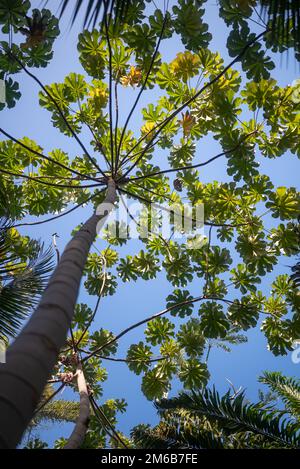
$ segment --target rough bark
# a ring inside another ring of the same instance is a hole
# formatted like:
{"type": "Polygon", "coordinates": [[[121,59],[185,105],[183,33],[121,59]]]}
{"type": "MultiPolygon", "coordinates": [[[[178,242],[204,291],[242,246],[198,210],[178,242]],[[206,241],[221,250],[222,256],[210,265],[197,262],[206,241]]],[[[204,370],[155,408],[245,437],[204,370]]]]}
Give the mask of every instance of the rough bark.
{"type": "Polygon", "coordinates": [[[76,449],[80,447],[83,442],[88,428],[90,417],[90,407],[88,390],[83,370],[81,364],[79,364],[76,372],[77,384],[80,397],[80,402],[79,415],[74,428],[72,432],[64,449],[76,449]]]}
{"type": "Polygon", "coordinates": [[[8,349],[5,364],[0,365],[0,448],[15,448],[20,441],[24,432],[32,417],[35,409],[40,399],[48,378],[51,373],[56,362],[60,349],[64,345],[73,316],[83,271],[90,248],[96,236],[96,227],[100,228],[105,222],[108,214],[113,208],[116,197],[115,183],[110,179],[104,203],[108,204],[104,213],[95,213],[90,218],[75,235],[66,247],[37,308],[29,321],[15,341],[8,349]]]}

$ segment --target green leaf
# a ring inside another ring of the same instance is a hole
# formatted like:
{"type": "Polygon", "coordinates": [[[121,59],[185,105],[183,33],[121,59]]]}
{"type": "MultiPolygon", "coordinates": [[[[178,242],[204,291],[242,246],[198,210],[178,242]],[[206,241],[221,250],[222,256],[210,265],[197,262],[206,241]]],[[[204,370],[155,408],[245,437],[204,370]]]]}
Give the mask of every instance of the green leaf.
{"type": "Polygon", "coordinates": [[[175,326],[168,318],[162,317],[157,318],[152,320],[148,323],[148,327],[145,331],[146,340],[154,346],[159,344],[165,341],[174,336],[174,330],[175,326]]]}
{"type": "Polygon", "coordinates": [[[247,296],[240,299],[242,300],[234,300],[233,304],[230,305],[228,309],[228,319],[235,325],[243,329],[243,330],[247,330],[252,327],[255,327],[259,318],[259,313],[258,306],[253,302],[251,297],[247,296]]]}
{"type": "MultiPolygon", "coordinates": [[[[91,351],[93,351],[103,346],[109,342],[110,340],[114,338],[114,334],[111,332],[102,328],[100,330],[93,333],[90,337],[90,347],[91,351]]],[[[117,349],[117,342],[108,345],[103,348],[99,354],[105,357],[107,357],[116,353],[117,349]]]]}
{"type": "Polygon", "coordinates": [[[272,216],[276,218],[280,218],[282,220],[291,219],[295,219],[299,215],[300,209],[300,198],[298,193],[295,188],[278,187],[276,191],[269,194],[269,200],[266,204],[266,207],[272,211],[272,216]]]}
{"type": "Polygon", "coordinates": [[[5,87],[6,91],[5,98],[5,103],[0,102],[0,110],[4,109],[5,105],[9,108],[13,108],[16,104],[16,101],[21,98],[21,93],[19,90],[19,83],[15,81],[13,81],[13,79],[9,77],[9,78],[5,80],[5,87]]]}
{"type": "Polygon", "coordinates": [[[161,398],[169,389],[169,383],[168,378],[164,376],[164,375],[161,371],[154,368],[153,370],[146,372],[142,380],[142,390],[144,394],[148,400],[153,400],[161,398]]]}
{"type": "Polygon", "coordinates": [[[186,324],[182,324],[176,336],[180,348],[184,350],[189,357],[200,357],[203,353],[205,346],[205,338],[204,338],[200,322],[197,318],[191,318],[186,324]]]}
{"type": "Polygon", "coordinates": [[[207,302],[202,304],[199,309],[199,314],[201,318],[200,325],[204,336],[210,338],[224,338],[226,335],[230,327],[230,325],[223,311],[222,306],[213,301],[211,302],[207,302]]]}
{"type": "Polygon", "coordinates": [[[141,341],[137,344],[133,344],[129,347],[126,358],[129,361],[127,362],[129,369],[138,375],[148,370],[150,364],[149,361],[152,356],[151,348],[141,341]]]}
{"type": "Polygon", "coordinates": [[[197,389],[205,387],[209,379],[210,375],[207,369],[207,365],[198,361],[198,360],[194,358],[190,358],[181,364],[180,370],[178,375],[181,382],[183,382],[184,388],[189,389],[197,389]]]}
{"type": "Polygon", "coordinates": [[[293,339],[290,334],[289,327],[289,323],[281,320],[274,317],[267,317],[263,322],[261,328],[265,335],[268,341],[268,347],[272,352],[275,356],[282,355],[286,355],[289,351],[293,350],[293,339]]]}
{"type": "MultiPolygon", "coordinates": [[[[167,302],[166,306],[168,308],[182,302],[192,300],[193,298],[187,290],[183,290],[175,289],[172,294],[168,295],[167,299],[166,297],[167,302]]],[[[182,318],[186,317],[191,315],[193,311],[193,304],[188,304],[181,306],[172,310],[170,312],[172,316],[177,316],[177,315],[182,318]]]]}

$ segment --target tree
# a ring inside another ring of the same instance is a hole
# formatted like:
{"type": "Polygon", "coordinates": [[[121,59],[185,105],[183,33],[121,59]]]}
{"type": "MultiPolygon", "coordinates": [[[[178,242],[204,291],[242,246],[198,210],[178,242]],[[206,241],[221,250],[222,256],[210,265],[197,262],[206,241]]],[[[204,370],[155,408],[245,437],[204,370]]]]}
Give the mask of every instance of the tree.
{"type": "Polygon", "coordinates": [[[22,323],[37,304],[39,296],[44,290],[53,267],[52,260],[52,249],[44,250],[42,244],[35,240],[20,236],[16,230],[10,228],[12,221],[12,209],[10,212],[10,203],[0,188],[0,340],[7,342],[9,338],[16,337],[20,329],[22,323]]]}
{"type": "MultiPolygon", "coordinates": [[[[219,54],[207,49],[211,36],[203,19],[202,1],[180,0],[171,11],[156,10],[146,18],[142,1],[128,7],[125,24],[112,28],[104,17],[104,30],[84,31],[79,37],[78,49],[81,63],[89,78],[71,72],[62,83],[44,86],[12,51],[7,52],[21,68],[41,86],[40,104],[51,113],[52,123],[65,135],[74,137],[83,150],[82,156],[73,158],[58,148],[46,156],[39,145],[27,138],[19,139],[0,129],[8,140],[2,142],[0,152],[2,178],[8,194],[21,190],[18,207],[20,220],[26,213],[38,216],[48,213],[55,214],[48,219],[31,223],[44,223],[62,216],[91,201],[102,210],[74,230],[75,234],[65,250],[36,311],[7,354],[7,364],[1,367],[0,414],[3,420],[0,426],[0,440],[3,447],[15,446],[32,417],[49,376],[54,369],[54,379],[79,389],[73,378],[83,377],[85,384],[81,392],[85,423],[88,419],[87,399],[98,412],[98,404],[92,394],[103,377],[102,360],[125,361],[131,370],[142,375],[142,390],[149,401],[159,398],[170,389],[172,378],[177,375],[186,389],[198,389],[206,385],[210,375],[203,354],[209,340],[222,340],[255,326],[263,315],[262,329],[274,354],[286,354],[299,334],[299,295],[287,275],[280,275],[271,283],[272,295],[267,298],[257,288],[265,275],[272,272],[281,255],[292,256],[300,248],[295,233],[295,221],[299,213],[300,199],[295,188],[275,187],[269,177],[259,173],[255,148],[265,157],[275,158],[289,151],[298,155],[298,83],[280,88],[268,71],[275,67],[270,58],[266,56],[258,40],[270,38],[270,33],[264,29],[258,36],[230,37],[232,62],[225,66],[219,54]],[[116,334],[103,330],[88,333],[102,296],[113,294],[118,286],[117,277],[123,282],[155,278],[162,269],[172,287],[165,308],[116,334]],[[100,253],[90,251],[100,221],[105,224],[108,211],[123,204],[125,196],[148,204],[155,203],[156,214],[143,211],[137,217],[125,203],[127,215],[136,225],[143,248],[136,254],[122,257],[118,248],[126,242],[127,227],[119,223],[108,225],[105,230],[106,248],[100,253]],[[87,292],[98,297],[94,312],[83,307],[66,343],[66,337],[72,323],[81,278],[84,273],[87,292]],[[157,103],[150,102],[142,111],[143,121],[140,129],[132,131],[127,128],[143,92],[156,88],[162,90],[157,103]],[[198,170],[213,162],[221,164],[221,157],[226,157],[229,182],[202,182],[198,170]],[[145,324],[145,340],[131,345],[125,358],[113,357],[118,342],[125,334],[145,324]],[[219,154],[200,160],[196,154],[196,144],[211,131],[221,147],[219,154]],[[170,63],[163,62],[159,50],[161,42],[176,36],[181,38],[184,48],[170,63]],[[121,125],[120,93],[126,93],[131,87],[137,90],[130,111],[121,125]],[[190,226],[181,226],[184,197],[195,207],[205,206],[205,218],[199,221],[191,207],[184,219],[190,226]],[[170,213],[170,237],[157,230],[163,223],[161,211],[170,213]],[[93,157],[79,137],[84,125],[90,132],[93,157]],[[167,154],[169,166],[158,164],[154,152],[157,147],[167,154]],[[202,289],[197,297],[191,294],[188,287],[196,277],[202,289]],[[264,218],[266,211],[281,222],[265,229],[264,218]],[[206,241],[195,230],[203,222],[209,231],[206,241]],[[249,81],[231,67],[240,61],[249,81]],[[199,302],[198,314],[180,325],[178,319],[190,316],[199,302]],[[71,209],[57,215],[71,202],[76,204],[71,209]],[[177,240],[175,234],[183,231],[186,236],[177,240]],[[242,114],[242,106],[255,115],[242,114]],[[172,321],[167,317],[168,313],[176,318],[172,321]],[[259,119],[259,111],[263,111],[263,119],[259,119]]],[[[80,428],[80,441],[84,438],[87,424],[80,428]]]]}
{"type": "Polygon", "coordinates": [[[182,393],[177,397],[161,400],[155,404],[162,421],[154,428],[143,424],[136,427],[132,430],[131,435],[138,448],[166,449],[175,448],[195,448],[199,449],[234,448],[238,449],[245,448],[299,448],[300,444],[299,433],[300,429],[299,422],[300,400],[299,387],[300,382],[277,373],[266,372],[260,380],[271,388],[285,402],[285,410],[280,410],[260,402],[253,404],[246,400],[244,392],[232,395],[230,390],[221,398],[216,390],[206,389],[202,392],[182,393]]]}

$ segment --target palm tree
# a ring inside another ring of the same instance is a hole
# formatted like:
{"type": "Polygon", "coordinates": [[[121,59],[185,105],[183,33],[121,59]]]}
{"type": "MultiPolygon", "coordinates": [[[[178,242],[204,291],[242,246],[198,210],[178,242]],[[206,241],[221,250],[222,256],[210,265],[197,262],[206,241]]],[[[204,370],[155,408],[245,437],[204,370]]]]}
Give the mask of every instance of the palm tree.
{"type": "Polygon", "coordinates": [[[58,355],[65,341],[73,316],[84,268],[89,251],[97,233],[106,221],[111,210],[113,210],[116,199],[116,185],[112,179],[108,179],[106,197],[100,207],[76,233],[66,247],[44,293],[38,306],[25,327],[7,351],[5,364],[0,366],[0,379],[1,383],[0,396],[0,448],[15,448],[19,442],[39,402],[47,380],[57,360],[58,355]]]}
{"type": "Polygon", "coordinates": [[[8,337],[15,338],[23,322],[32,310],[37,304],[39,295],[44,291],[48,281],[48,273],[53,269],[51,248],[44,250],[43,245],[34,240],[29,240],[26,250],[26,254],[30,256],[29,262],[21,258],[12,245],[8,234],[11,224],[8,202],[2,190],[0,190],[0,231],[0,340],[6,341],[8,337]]]}
{"type": "Polygon", "coordinates": [[[260,0],[262,13],[263,16],[270,27],[272,32],[272,40],[278,44],[284,44],[289,41],[289,37],[292,30],[291,40],[295,49],[299,55],[300,47],[300,7],[299,0],[260,0]]]}
{"type": "MultiPolygon", "coordinates": [[[[129,6],[132,0],[88,0],[90,1],[85,3],[86,9],[84,13],[83,28],[91,26],[94,28],[99,20],[100,14],[102,11],[102,16],[101,21],[103,24],[103,19],[106,12],[111,12],[114,7],[115,11],[115,16],[114,14],[115,21],[120,19],[122,21],[126,15],[129,6]]],[[[78,16],[79,12],[81,11],[84,4],[83,0],[62,0],[60,8],[60,17],[66,12],[67,8],[71,5],[73,6],[73,10],[71,20],[71,24],[73,25],[78,16]]],[[[47,4],[49,0],[46,0],[46,4],[47,4]]]]}
{"type": "Polygon", "coordinates": [[[202,392],[181,393],[178,397],[161,400],[155,404],[161,418],[160,422],[155,428],[145,425],[141,425],[133,429],[131,435],[138,448],[197,448],[300,448],[299,422],[300,400],[300,381],[283,376],[279,373],[271,373],[267,372],[259,379],[269,386],[273,392],[284,401],[285,408],[282,412],[261,402],[254,404],[247,401],[243,392],[232,397],[228,391],[222,398],[216,390],[206,389],[202,392]],[[289,418],[284,420],[284,414],[288,414],[289,418]]]}
{"type": "Polygon", "coordinates": [[[293,378],[284,376],[279,372],[265,372],[259,379],[259,381],[265,384],[283,401],[285,406],[286,412],[291,414],[294,418],[298,420],[300,425],[300,381],[293,378]]]}

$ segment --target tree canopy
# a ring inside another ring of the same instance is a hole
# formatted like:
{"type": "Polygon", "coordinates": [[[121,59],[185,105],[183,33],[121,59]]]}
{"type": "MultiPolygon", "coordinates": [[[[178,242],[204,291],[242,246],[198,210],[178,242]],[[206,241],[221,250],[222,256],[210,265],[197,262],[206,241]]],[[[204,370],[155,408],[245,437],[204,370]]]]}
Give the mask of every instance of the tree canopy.
{"type": "Polygon", "coordinates": [[[296,283],[278,265],[281,260],[299,254],[299,227],[300,195],[295,187],[275,186],[271,176],[260,172],[260,158],[275,159],[287,154],[299,157],[299,80],[281,87],[273,77],[273,53],[295,46],[296,33],[291,26],[289,36],[278,45],[269,27],[257,15],[254,2],[235,2],[221,0],[219,13],[230,30],[226,44],[232,62],[225,63],[220,54],[210,49],[213,28],[204,22],[205,1],[181,0],[159,10],[140,0],[128,6],[125,19],[112,21],[114,13],[105,15],[102,26],[79,34],[77,47],[82,73],[70,72],[62,82],[43,84],[31,69],[47,66],[52,57],[53,42],[59,33],[58,22],[49,10],[34,10],[29,14],[29,1],[0,1],[0,22],[9,39],[0,43],[0,77],[5,78],[7,101],[0,106],[14,107],[21,96],[15,74],[28,74],[39,86],[39,105],[48,111],[53,126],[62,134],[76,140],[80,152],[74,155],[54,146],[47,155],[33,135],[18,138],[1,127],[0,158],[1,186],[14,205],[12,234],[20,226],[51,222],[89,203],[95,210],[104,199],[108,177],[114,179],[117,191],[116,211],[125,210],[128,223],[113,221],[103,230],[104,247],[96,240],[85,265],[83,286],[89,295],[97,297],[95,310],[88,304],[77,303],[70,333],[51,378],[57,384],[77,388],[74,378],[79,356],[89,388],[94,416],[84,444],[93,447],[105,446],[105,431],[100,434],[99,425],[127,445],[107,421],[126,408],[124,401],[114,401],[99,407],[103,383],[107,378],[104,361],[125,361],[131,371],[141,377],[141,390],[148,400],[160,399],[172,389],[172,380],[177,377],[185,391],[204,389],[210,378],[208,356],[212,346],[227,348],[244,341],[248,330],[259,326],[273,355],[284,355],[290,352],[300,333],[300,297],[296,283]],[[114,295],[124,282],[131,282],[133,291],[136,279],[151,280],[164,273],[170,288],[162,302],[165,308],[120,331],[113,332],[104,328],[91,328],[102,297],[114,295]],[[117,355],[118,345],[124,335],[139,327],[139,333],[123,358],[117,355]],[[181,47],[170,62],[160,50],[174,38],[181,40],[181,47]],[[202,175],[208,165],[216,167],[216,179],[206,183],[202,175]],[[132,231],[137,231],[140,242],[136,252],[129,251],[132,231]],[[189,227],[181,227],[182,212],[188,206],[189,227]],[[131,213],[130,200],[142,203],[140,213],[131,213]],[[90,134],[89,149],[80,137],[85,128],[90,134]],[[217,176],[219,166],[226,167],[227,175],[223,182],[217,176]],[[169,216],[169,234],[162,232],[165,213],[169,216]],[[220,150],[215,154],[210,151],[210,138],[217,142],[220,150]],[[203,220],[196,219],[196,208],[205,210],[203,220]],[[253,20],[260,23],[259,32],[253,30],[253,20]],[[120,102],[127,97],[127,114],[120,102]],[[27,215],[37,217],[35,222],[27,222],[27,215]],[[205,153],[198,151],[206,142],[205,153]],[[152,89],[159,98],[153,101],[152,89]]]}

